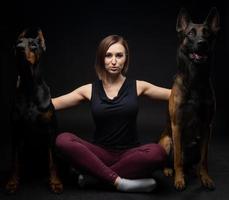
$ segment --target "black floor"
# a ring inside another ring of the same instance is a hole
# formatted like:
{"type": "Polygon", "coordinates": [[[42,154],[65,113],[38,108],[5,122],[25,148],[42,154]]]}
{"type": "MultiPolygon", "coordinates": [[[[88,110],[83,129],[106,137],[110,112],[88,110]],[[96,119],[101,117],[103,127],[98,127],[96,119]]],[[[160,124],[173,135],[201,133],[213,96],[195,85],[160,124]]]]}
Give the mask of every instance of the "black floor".
{"type": "Polygon", "coordinates": [[[227,140],[225,139],[224,141],[220,140],[216,140],[211,142],[211,146],[209,156],[209,170],[210,174],[214,180],[217,188],[213,191],[209,191],[202,188],[198,179],[194,176],[189,176],[187,179],[187,187],[185,191],[181,192],[177,192],[173,187],[172,178],[168,178],[163,176],[161,172],[155,173],[155,178],[157,179],[158,185],[157,189],[153,193],[147,194],[127,193],[123,193],[114,191],[114,190],[96,187],[96,189],[89,188],[83,189],[78,188],[73,182],[65,182],[65,186],[63,194],[57,195],[50,193],[47,186],[47,182],[44,177],[31,178],[27,178],[22,184],[19,191],[16,195],[9,195],[5,194],[3,189],[4,181],[4,172],[1,174],[0,179],[1,183],[0,200],[12,199],[13,200],[63,200],[82,200],[80,199],[89,200],[104,200],[102,199],[111,200],[132,200],[139,199],[143,200],[154,199],[167,199],[174,200],[172,199],[196,200],[194,199],[203,200],[225,200],[229,199],[229,161],[227,140]]]}

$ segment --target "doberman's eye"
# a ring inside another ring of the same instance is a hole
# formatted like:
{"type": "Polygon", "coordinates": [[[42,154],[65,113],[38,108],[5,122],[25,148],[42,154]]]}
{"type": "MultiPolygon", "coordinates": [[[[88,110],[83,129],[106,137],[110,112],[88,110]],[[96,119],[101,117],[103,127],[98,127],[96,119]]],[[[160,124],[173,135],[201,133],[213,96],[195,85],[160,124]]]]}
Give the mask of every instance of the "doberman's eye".
{"type": "Polygon", "coordinates": [[[37,48],[37,44],[33,42],[31,42],[30,45],[30,49],[34,49],[33,50],[37,48]]]}
{"type": "Polygon", "coordinates": [[[36,48],[36,45],[32,45],[29,47],[33,50],[37,49],[36,48]]]}
{"type": "Polygon", "coordinates": [[[16,41],[16,45],[17,45],[23,42],[23,39],[19,39],[16,41]]]}

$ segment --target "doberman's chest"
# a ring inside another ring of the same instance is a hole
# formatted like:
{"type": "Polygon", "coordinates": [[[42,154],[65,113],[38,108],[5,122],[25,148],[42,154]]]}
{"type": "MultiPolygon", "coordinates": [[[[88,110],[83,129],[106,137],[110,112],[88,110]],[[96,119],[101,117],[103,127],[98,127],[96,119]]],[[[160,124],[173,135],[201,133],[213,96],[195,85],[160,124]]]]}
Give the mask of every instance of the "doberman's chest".
{"type": "Polygon", "coordinates": [[[16,96],[15,107],[13,111],[13,119],[16,121],[20,121],[26,124],[45,124],[51,122],[53,115],[53,110],[50,104],[46,108],[42,107],[42,103],[36,100],[33,96],[29,97],[22,94],[20,94],[16,96]]]}

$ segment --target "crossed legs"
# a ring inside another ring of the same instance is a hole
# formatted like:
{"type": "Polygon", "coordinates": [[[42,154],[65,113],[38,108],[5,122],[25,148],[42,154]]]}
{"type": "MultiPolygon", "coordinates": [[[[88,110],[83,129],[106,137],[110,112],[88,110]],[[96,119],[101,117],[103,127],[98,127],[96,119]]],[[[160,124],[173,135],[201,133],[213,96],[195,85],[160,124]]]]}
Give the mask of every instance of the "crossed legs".
{"type": "Polygon", "coordinates": [[[82,139],[71,133],[62,133],[57,137],[56,142],[57,147],[69,158],[75,168],[79,168],[85,170],[94,176],[102,180],[117,186],[117,181],[125,178],[132,179],[140,179],[150,177],[152,171],[162,167],[166,158],[166,152],[160,145],[156,144],[149,144],[133,148],[126,150],[108,150],[97,145],[88,142],[82,139]]]}

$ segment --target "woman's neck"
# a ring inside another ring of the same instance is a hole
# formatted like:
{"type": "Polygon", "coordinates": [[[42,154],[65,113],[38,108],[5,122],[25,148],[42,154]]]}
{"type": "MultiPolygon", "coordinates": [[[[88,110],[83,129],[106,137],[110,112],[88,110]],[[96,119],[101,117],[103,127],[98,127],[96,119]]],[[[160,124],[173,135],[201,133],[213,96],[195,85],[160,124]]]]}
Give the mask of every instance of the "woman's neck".
{"type": "Polygon", "coordinates": [[[112,100],[113,99],[118,96],[118,94],[122,86],[123,85],[126,78],[125,76],[121,75],[116,76],[112,76],[108,75],[110,76],[103,76],[102,81],[102,83],[104,91],[105,92],[107,97],[112,100]]]}
{"type": "Polygon", "coordinates": [[[115,76],[115,75],[113,76],[105,74],[105,75],[102,79],[103,83],[106,85],[111,85],[123,83],[126,78],[127,77],[125,77],[121,74],[115,76]]]}

